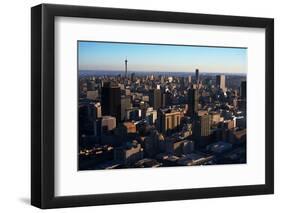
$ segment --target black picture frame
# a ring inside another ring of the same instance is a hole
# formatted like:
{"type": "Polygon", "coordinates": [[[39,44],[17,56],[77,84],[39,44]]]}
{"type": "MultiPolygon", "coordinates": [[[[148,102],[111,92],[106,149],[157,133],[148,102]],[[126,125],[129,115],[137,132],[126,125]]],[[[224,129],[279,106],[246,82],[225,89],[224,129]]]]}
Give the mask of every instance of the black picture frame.
{"type": "Polygon", "coordinates": [[[274,193],[274,19],[264,18],[200,14],[157,11],[123,9],[119,9],[96,7],[74,6],[46,4],[42,4],[31,8],[31,113],[31,183],[31,204],[42,209],[51,208],[114,204],[148,202],[205,198],[269,194],[274,193]],[[231,186],[208,188],[170,190],[104,194],[69,196],[56,197],[54,194],[55,184],[54,157],[55,110],[54,59],[54,22],[56,16],[109,19],[153,22],[230,26],[258,28],[264,28],[266,33],[265,63],[265,80],[266,108],[265,113],[266,117],[265,132],[265,184],[259,185],[235,186],[231,186]]]}

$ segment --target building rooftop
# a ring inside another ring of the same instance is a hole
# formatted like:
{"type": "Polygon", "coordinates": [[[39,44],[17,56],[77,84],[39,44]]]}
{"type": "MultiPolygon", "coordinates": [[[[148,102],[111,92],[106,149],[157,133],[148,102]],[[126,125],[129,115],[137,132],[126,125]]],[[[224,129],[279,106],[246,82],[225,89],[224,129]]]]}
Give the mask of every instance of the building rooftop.
{"type": "Polygon", "coordinates": [[[107,116],[102,116],[102,119],[105,120],[116,119],[116,118],[112,116],[109,116],[105,115],[107,116]]]}
{"type": "Polygon", "coordinates": [[[221,141],[214,143],[207,146],[207,150],[209,150],[215,153],[221,153],[225,151],[230,150],[232,148],[232,144],[221,141]]]}

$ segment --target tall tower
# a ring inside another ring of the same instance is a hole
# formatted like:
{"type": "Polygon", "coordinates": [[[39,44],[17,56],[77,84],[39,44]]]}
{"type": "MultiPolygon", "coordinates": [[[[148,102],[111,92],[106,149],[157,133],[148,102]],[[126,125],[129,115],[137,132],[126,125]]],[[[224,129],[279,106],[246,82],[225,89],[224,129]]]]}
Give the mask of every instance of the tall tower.
{"type": "Polygon", "coordinates": [[[191,116],[195,116],[195,115],[198,111],[199,98],[199,94],[197,89],[191,88],[188,91],[188,114],[191,116]]]}
{"type": "Polygon", "coordinates": [[[246,99],[246,87],[247,89],[246,85],[246,81],[242,81],[241,83],[240,92],[241,99],[246,99]]]}
{"type": "Polygon", "coordinates": [[[149,105],[155,109],[156,110],[161,107],[161,101],[162,103],[161,96],[161,90],[159,89],[151,89],[149,92],[149,105]]]}
{"type": "Polygon", "coordinates": [[[195,74],[196,80],[195,78],[196,81],[197,86],[199,83],[199,79],[200,81],[199,76],[199,69],[197,69],[195,70],[195,74]]]}
{"type": "Polygon", "coordinates": [[[225,86],[225,75],[217,75],[216,78],[216,83],[217,87],[218,87],[224,91],[225,91],[226,87],[225,86]]]}
{"type": "Polygon", "coordinates": [[[211,132],[211,115],[207,115],[209,114],[205,115],[199,116],[197,115],[196,114],[195,119],[193,124],[194,128],[194,138],[196,141],[197,148],[198,147],[206,146],[208,144],[211,132]]]}
{"type": "Polygon", "coordinates": [[[127,65],[128,61],[126,57],[125,62],[125,79],[127,76],[127,65]]]}
{"type": "Polygon", "coordinates": [[[103,117],[105,115],[115,116],[117,122],[119,122],[121,118],[121,92],[120,88],[116,83],[112,82],[105,82],[103,88],[102,86],[101,95],[101,108],[103,117]]]}

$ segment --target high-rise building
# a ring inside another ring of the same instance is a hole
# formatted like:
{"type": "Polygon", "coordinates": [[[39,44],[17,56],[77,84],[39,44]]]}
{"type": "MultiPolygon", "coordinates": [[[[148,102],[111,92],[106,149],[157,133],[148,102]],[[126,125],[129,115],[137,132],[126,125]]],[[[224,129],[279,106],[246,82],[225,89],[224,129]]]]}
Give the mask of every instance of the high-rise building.
{"type": "Polygon", "coordinates": [[[159,78],[160,78],[160,82],[162,85],[165,81],[165,80],[164,76],[160,75],[159,78]]]}
{"type": "Polygon", "coordinates": [[[164,134],[166,134],[168,130],[173,130],[179,127],[183,113],[179,111],[169,109],[167,110],[163,110],[159,109],[157,114],[158,118],[158,123],[159,131],[164,134]]]}
{"type": "Polygon", "coordinates": [[[93,134],[94,130],[93,126],[94,124],[94,116],[93,109],[92,105],[88,104],[85,104],[79,103],[79,136],[84,135],[89,135],[93,134]]]}
{"type": "Polygon", "coordinates": [[[179,77],[179,83],[182,89],[183,88],[185,87],[185,78],[183,77],[179,77]]]}
{"type": "Polygon", "coordinates": [[[162,103],[162,107],[164,108],[172,105],[172,94],[167,92],[163,92],[165,93],[162,93],[162,101],[161,99],[162,103]]]}
{"type": "MultiPolygon", "coordinates": [[[[237,105],[238,109],[244,111],[242,112],[246,113],[246,109],[247,105],[246,100],[247,91],[245,90],[247,90],[246,81],[242,81],[241,83],[240,90],[240,97],[237,101],[237,105]]],[[[246,115],[245,113],[244,115],[246,115]]]]}
{"type": "Polygon", "coordinates": [[[147,122],[151,125],[153,125],[155,122],[157,118],[157,111],[155,110],[152,109],[154,108],[147,108],[146,112],[145,113],[145,118],[147,122]]]}
{"type": "Polygon", "coordinates": [[[217,75],[216,78],[216,83],[217,87],[218,87],[224,91],[225,91],[226,87],[225,86],[225,75],[217,75]]]}
{"type": "Polygon", "coordinates": [[[192,78],[190,74],[187,78],[187,82],[189,86],[190,85],[192,84],[192,78]]]}
{"type": "Polygon", "coordinates": [[[194,116],[195,114],[198,110],[199,98],[199,94],[197,89],[191,88],[188,91],[188,113],[190,116],[194,116]]]}
{"type": "Polygon", "coordinates": [[[246,85],[246,81],[242,81],[241,83],[240,92],[241,99],[246,99],[246,93],[247,95],[246,89],[247,89],[246,85]]]}
{"type": "Polygon", "coordinates": [[[131,73],[131,80],[132,82],[135,81],[135,73],[131,73]]]}
{"type": "Polygon", "coordinates": [[[199,116],[195,116],[194,124],[194,137],[196,141],[197,146],[201,146],[207,145],[211,132],[211,115],[205,114],[206,115],[199,116]]]}
{"type": "Polygon", "coordinates": [[[168,102],[168,96],[167,98],[168,94],[166,93],[162,93],[161,96],[161,105],[163,108],[166,107],[166,106],[168,102]]]}
{"type": "Polygon", "coordinates": [[[94,119],[102,118],[101,117],[102,115],[101,110],[101,106],[100,102],[96,103],[94,105],[94,119]]]}
{"type": "Polygon", "coordinates": [[[199,84],[200,79],[199,76],[199,69],[196,69],[195,72],[195,78],[196,84],[199,84]]]}
{"type": "Polygon", "coordinates": [[[127,76],[127,65],[128,61],[126,57],[125,62],[125,79],[127,76]]]}
{"type": "Polygon", "coordinates": [[[112,82],[105,82],[102,88],[101,93],[101,98],[102,114],[105,115],[115,116],[118,123],[121,119],[121,92],[120,88],[116,83],[112,82]]]}
{"type": "Polygon", "coordinates": [[[159,89],[153,89],[149,91],[149,105],[152,107],[156,110],[158,110],[161,106],[161,90],[159,89]]]}
{"type": "Polygon", "coordinates": [[[130,96],[122,96],[121,99],[121,121],[122,121],[126,120],[127,116],[126,117],[127,113],[127,110],[132,108],[131,100],[130,96]]]}

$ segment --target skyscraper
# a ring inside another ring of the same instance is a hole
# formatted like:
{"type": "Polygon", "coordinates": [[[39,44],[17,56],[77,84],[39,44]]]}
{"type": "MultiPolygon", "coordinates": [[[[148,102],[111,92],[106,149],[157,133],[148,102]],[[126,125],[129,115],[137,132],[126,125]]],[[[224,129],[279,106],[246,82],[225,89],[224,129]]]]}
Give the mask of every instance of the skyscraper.
{"type": "Polygon", "coordinates": [[[242,81],[241,83],[240,92],[241,99],[246,99],[246,89],[247,89],[246,85],[246,81],[242,81]]]}
{"type": "Polygon", "coordinates": [[[164,134],[166,134],[169,129],[170,131],[175,129],[180,125],[181,119],[181,118],[183,115],[180,111],[168,110],[163,110],[159,109],[157,115],[158,113],[158,127],[160,132],[164,134]]]}
{"type": "Polygon", "coordinates": [[[211,131],[211,115],[205,114],[200,116],[197,115],[196,114],[193,126],[194,124],[194,137],[196,141],[197,146],[202,146],[200,147],[207,145],[208,142],[210,137],[211,131]]]}
{"type": "Polygon", "coordinates": [[[218,87],[224,91],[225,91],[226,87],[225,86],[225,75],[217,75],[216,78],[216,83],[217,87],[218,87]]]}
{"type": "Polygon", "coordinates": [[[95,103],[93,109],[93,114],[94,112],[93,116],[94,120],[93,118],[93,126],[94,136],[98,136],[100,133],[100,128],[101,128],[99,124],[101,123],[99,122],[101,117],[102,117],[101,106],[102,105],[98,102],[99,103],[95,103]]]}
{"type": "Polygon", "coordinates": [[[190,88],[188,91],[188,113],[190,116],[194,116],[194,114],[198,111],[199,97],[198,90],[193,88],[190,88]]]}
{"type": "Polygon", "coordinates": [[[121,92],[120,88],[116,83],[112,82],[105,82],[102,88],[101,93],[101,98],[102,114],[105,115],[110,115],[116,117],[116,121],[119,122],[121,118],[121,92]]]}
{"type": "Polygon", "coordinates": [[[131,100],[130,96],[124,96],[122,97],[121,98],[121,121],[122,121],[126,120],[127,110],[132,108],[131,100]]]}
{"type": "Polygon", "coordinates": [[[128,61],[126,57],[125,62],[125,79],[127,76],[127,65],[128,61]]]}
{"type": "Polygon", "coordinates": [[[199,84],[200,79],[199,78],[199,69],[196,69],[195,72],[195,76],[196,84],[199,84]]]}
{"type": "Polygon", "coordinates": [[[192,78],[190,74],[187,78],[187,82],[189,86],[190,86],[192,82],[192,78]]]}
{"type": "Polygon", "coordinates": [[[155,109],[156,110],[161,107],[161,90],[159,89],[151,89],[149,92],[149,105],[155,109]]]}
{"type": "Polygon", "coordinates": [[[97,119],[102,117],[101,106],[102,105],[98,102],[94,104],[94,118],[97,119]]]}
{"type": "Polygon", "coordinates": [[[132,82],[135,81],[135,73],[131,73],[131,80],[132,82]]]}
{"type": "Polygon", "coordinates": [[[247,91],[246,81],[242,81],[241,83],[240,90],[240,99],[238,101],[238,108],[246,113],[246,106],[247,108],[246,99],[247,92],[246,89],[247,91]]]}

